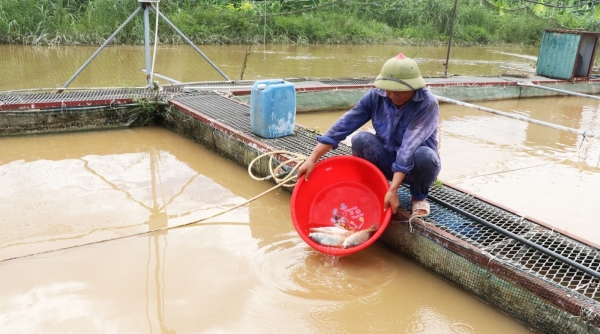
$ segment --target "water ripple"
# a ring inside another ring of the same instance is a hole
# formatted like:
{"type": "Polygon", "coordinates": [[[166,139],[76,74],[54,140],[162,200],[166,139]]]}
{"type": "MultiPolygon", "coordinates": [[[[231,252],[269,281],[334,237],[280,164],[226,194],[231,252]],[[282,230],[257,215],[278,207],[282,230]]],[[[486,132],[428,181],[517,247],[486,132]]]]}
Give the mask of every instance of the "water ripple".
{"type": "Polygon", "coordinates": [[[310,299],[343,301],[359,298],[364,304],[374,304],[380,302],[375,296],[393,277],[394,269],[374,252],[367,249],[358,253],[343,257],[336,257],[323,254],[309,247],[294,233],[287,233],[285,238],[281,235],[277,236],[278,241],[264,248],[260,255],[256,256],[258,275],[267,285],[275,286],[280,290],[295,296],[310,299]]]}

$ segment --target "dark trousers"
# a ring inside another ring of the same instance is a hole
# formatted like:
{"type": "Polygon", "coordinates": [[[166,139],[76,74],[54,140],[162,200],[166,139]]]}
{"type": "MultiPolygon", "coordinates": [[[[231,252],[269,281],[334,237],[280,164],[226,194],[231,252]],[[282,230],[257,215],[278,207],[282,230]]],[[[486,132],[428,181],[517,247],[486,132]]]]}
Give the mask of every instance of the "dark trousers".
{"type": "MultiPolygon", "coordinates": [[[[432,149],[426,146],[420,146],[414,153],[414,167],[405,177],[402,183],[410,186],[410,193],[415,200],[421,200],[427,197],[430,187],[436,179],[441,169],[441,164],[439,155],[432,149]]],[[[392,181],[393,175],[391,168],[396,158],[396,152],[391,152],[384,148],[383,143],[378,137],[369,132],[364,131],[358,133],[353,136],[351,142],[353,155],[368,160],[379,168],[388,180],[392,181]]]]}

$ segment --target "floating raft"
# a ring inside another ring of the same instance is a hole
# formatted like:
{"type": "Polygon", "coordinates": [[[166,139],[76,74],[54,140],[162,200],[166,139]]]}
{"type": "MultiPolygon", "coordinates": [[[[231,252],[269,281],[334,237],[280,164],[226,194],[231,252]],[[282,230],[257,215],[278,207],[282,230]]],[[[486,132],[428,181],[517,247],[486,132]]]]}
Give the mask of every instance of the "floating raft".
{"type": "MultiPolygon", "coordinates": [[[[401,204],[400,213],[396,215],[378,242],[392,250],[408,256],[439,275],[528,325],[544,332],[561,333],[600,333],[600,289],[599,279],[480,223],[472,217],[484,220],[553,252],[596,271],[600,270],[600,259],[597,248],[555,231],[541,224],[460,190],[447,186],[430,189],[431,216],[408,223],[410,208],[410,192],[402,187],[398,193],[401,204]]],[[[272,139],[265,139],[252,134],[249,121],[249,106],[228,97],[205,93],[196,95],[178,96],[170,101],[162,125],[246,167],[257,156],[268,151],[285,150],[300,153],[308,156],[316,143],[316,132],[296,124],[294,135],[272,139]]],[[[351,154],[351,148],[341,143],[338,149],[328,152],[326,156],[351,154]]],[[[268,175],[268,164],[255,164],[258,175],[268,175]]],[[[282,162],[286,156],[279,156],[282,162]]]]}
{"type": "MultiPolygon", "coordinates": [[[[226,94],[241,102],[249,104],[252,85],[255,81],[215,81],[178,84],[162,86],[160,90],[141,88],[97,89],[81,89],[67,90],[61,93],[54,91],[14,91],[0,92],[0,111],[19,110],[36,110],[86,108],[106,106],[116,107],[120,105],[133,103],[143,100],[165,102],[177,95],[195,92],[220,92],[226,94]]],[[[503,76],[493,77],[454,76],[447,78],[425,78],[427,85],[435,95],[466,102],[489,101],[497,100],[557,96],[565,96],[562,92],[535,88],[541,86],[562,91],[591,95],[600,94],[600,78],[592,78],[588,80],[574,81],[551,79],[535,75],[524,79],[503,76]]],[[[297,104],[296,109],[298,113],[307,112],[327,111],[351,108],[368,90],[373,88],[374,78],[324,79],[298,78],[289,78],[285,81],[293,82],[297,93],[296,100],[297,104]]]]}
{"type": "MultiPolygon", "coordinates": [[[[403,187],[398,193],[402,207],[378,242],[392,250],[407,256],[444,278],[535,329],[550,333],[600,333],[600,300],[599,281],[600,259],[597,248],[583,240],[555,231],[539,222],[518,215],[508,209],[463,191],[445,185],[431,190],[430,199],[433,213],[429,217],[408,222],[410,207],[410,193],[403,187]],[[491,228],[480,221],[489,222],[500,229],[491,228]],[[498,229],[518,237],[521,241],[502,233],[498,229]],[[521,240],[537,245],[532,247],[521,240]],[[565,258],[578,266],[566,263],[565,258]]],[[[23,93],[5,92],[0,94],[0,135],[9,135],[150,125],[162,126],[190,139],[245,167],[257,156],[268,151],[284,150],[309,155],[316,142],[316,132],[300,125],[295,126],[293,135],[271,139],[260,138],[251,132],[249,105],[243,102],[244,90],[251,82],[225,83],[221,82],[168,86],[159,90],[135,89],[68,91],[62,93],[30,92],[23,93]]],[[[559,94],[554,92],[518,85],[517,81],[498,79],[460,84],[449,79],[429,80],[429,85],[436,94],[467,100],[450,94],[473,89],[468,95],[481,101],[484,95],[494,99],[559,94]]],[[[367,79],[358,82],[350,79],[345,81],[318,81],[304,80],[295,82],[299,105],[309,105],[301,99],[312,100],[314,111],[326,104],[324,98],[318,102],[310,94],[320,94],[332,100],[340,100],[336,95],[351,92],[357,96],[347,99],[353,105],[372,85],[367,79]]],[[[593,95],[599,86],[597,81],[573,82],[546,79],[532,84],[555,85],[593,95]]],[[[264,176],[269,173],[268,160],[254,164],[255,174],[264,176]]],[[[324,157],[352,154],[348,146],[341,144],[338,149],[329,152],[324,157]]],[[[281,154],[278,159],[283,161],[289,158],[281,154]]]]}
{"type": "MultiPolygon", "coordinates": [[[[589,80],[573,81],[551,79],[540,76],[530,76],[524,79],[519,79],[512,77],[488,77],[454,76],[447,78],[424,78],[429,88],[433,94],[460,101],[473,102],[556,96],[562,96],[566,94],[557,91],[543,90],[535,87],[540,86],[568,92],[591,95],[600,94],[600,79],[594,78],[589,80]]],[[[373,88],[374,78],[356,79],[292,79],[287,80],[295,83],[297,92],[297,112],[310,112],[352,108],[366,91],[373,88]]],[[[230,91],[233,97],[249,105],[250,90],[240,89],[230,91]]],[[[186,89],[202,89],[202,86],[188,85],[186,89]]]]}

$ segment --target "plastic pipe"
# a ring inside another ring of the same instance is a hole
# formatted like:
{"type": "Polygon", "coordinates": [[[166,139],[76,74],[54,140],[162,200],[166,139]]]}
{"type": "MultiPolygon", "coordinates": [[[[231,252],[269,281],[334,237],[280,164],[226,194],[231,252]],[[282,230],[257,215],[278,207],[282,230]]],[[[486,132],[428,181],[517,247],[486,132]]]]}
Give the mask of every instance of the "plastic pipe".
{"type": "Polygon", "coordinates": [[[572,128],[571,128],[556,124],[542,121],[515,114],[505,112],[472,104],[448,98],[440,96],[435,97],[440,101],[455,104],[467,107],[472,108],[491,113],[498,115],[507,117],[532,123],[556,129],[570,132],[586,136],[594,137],[596,135],[593,133],[588,131],[572,128]]]}
{"type": "Polygon", "coordinates": [[[600,100],[600,97],[581,93],[564,90],[548,87],[546,86],[536,85],[529,83],[517,83],[518,86],[537,88],[556,92],[562,93],[564,94],[577,96],[600,100]]]}

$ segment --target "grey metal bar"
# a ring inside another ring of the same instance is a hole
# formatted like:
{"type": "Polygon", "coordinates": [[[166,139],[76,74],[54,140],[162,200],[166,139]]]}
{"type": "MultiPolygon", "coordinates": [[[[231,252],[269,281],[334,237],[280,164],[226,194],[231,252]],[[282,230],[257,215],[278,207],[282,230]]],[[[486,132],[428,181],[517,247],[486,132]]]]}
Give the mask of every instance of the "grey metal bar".
{"type": "Polygon", "coordinates": [[[594,133],[583,130],[576,129],[567,127],[560,125],[546,122],[526,117],[516,114],[508,113],[497,110],[476,105],[452,99],[440,96],[435,97],[440,101],[455,104],[463,106],[480,110],[498,115],[507,117],[532,123],[556,129],[570,132],[586,136],[595,136],[594,133]]]}
{"type": "Polygon", "coordinates": [[[120,27],[100,46],[97,50],[81,67],[63,86],[62,89],[67,88],[70,84],[85,68],[114,38],[141,10],[142,6],[140,5],[120,27]]]}
{"type": "Polygon", "coordinates": [[[143,4],[144,8],[144,32],[145,46],[145,50],[146,82],[149,87],[151,85],[151,81],[150,76],[151,78],[150,59],[150,48],[149,25],[149,4],[143,4]]]}
{"type": "Polygon", "coordinates": [[[600,274],[596,271],[559,254],[522,237],[505,229],[487,221],[457,207],[446,202],[436,198],[430,194],[428,197],[440,204],[471,219],[496,231],[502,234],[520,242],[545,254],[560,261],[586,273],[596,278],[600,278],[600,274]]]}
{"type": "MultiPolygon", "coordinates": [[[[170,26],[191,46],[209,63],[212,67],[224,77],[227,81],[231,81],[211,60],[198,49],[194,43],[189,40],[177,27],[173,24],[160,12],[158,12],[158,15],[170,26]]],[[[152,10],[155,12],[157,12],[156,8],[152,5],[150,5],[152,10]]]]}
{"type": "Polygon", "coordinates": [[[600,97],[581,93],[564,90],[548,87],[546,86],[536,85],[529,83],[522,83],[520,82],[516,84],[519,86],[536,88],[557,92],[562,93],[564,94],[577,96],[600,100],[600,97]]]}
{"type": "MultiPolygon", "coordinates": [[[[182,82],[176,80],[156,73],[153,73],[153,76],[164,80],[172,83],[173,84],[181,84],[182,82]]],[[[142,72],[146,73],[150,73],[148,72],[146,72],[146,70],[142,69],[142,72]]]]}
{"type": "Polygon", "coordinates": [[[232,90],[233,88],[238,89],[242,88],[246,89],[250,89],[253,87],[251,86],[237,86],[233,87],[217,86],[184,86],[183,89],[184,92],[203,91],[212,90],[221,91],[225,92],[226,91],[232,90]]]}
{"type": "Polygon", "coordinates": [[[453,11],[453,15],[450,30],[450,34],[449,38],[447,54],[446,61],[444,64],[445,68],[444,74],[444,78],[447,78],[447,74],[449,59],[453,35],[455,19],[456,18],[457,4],[458,0],[455,0],[454,3],[453,11]]]}
{"type": "Polygon", "coordinates": [[[498,66],[498,68],[504,69],[517,71],[531,73],[536,73],[536,71],[529,69],[516,68],[504,66],[498,66]]]}

